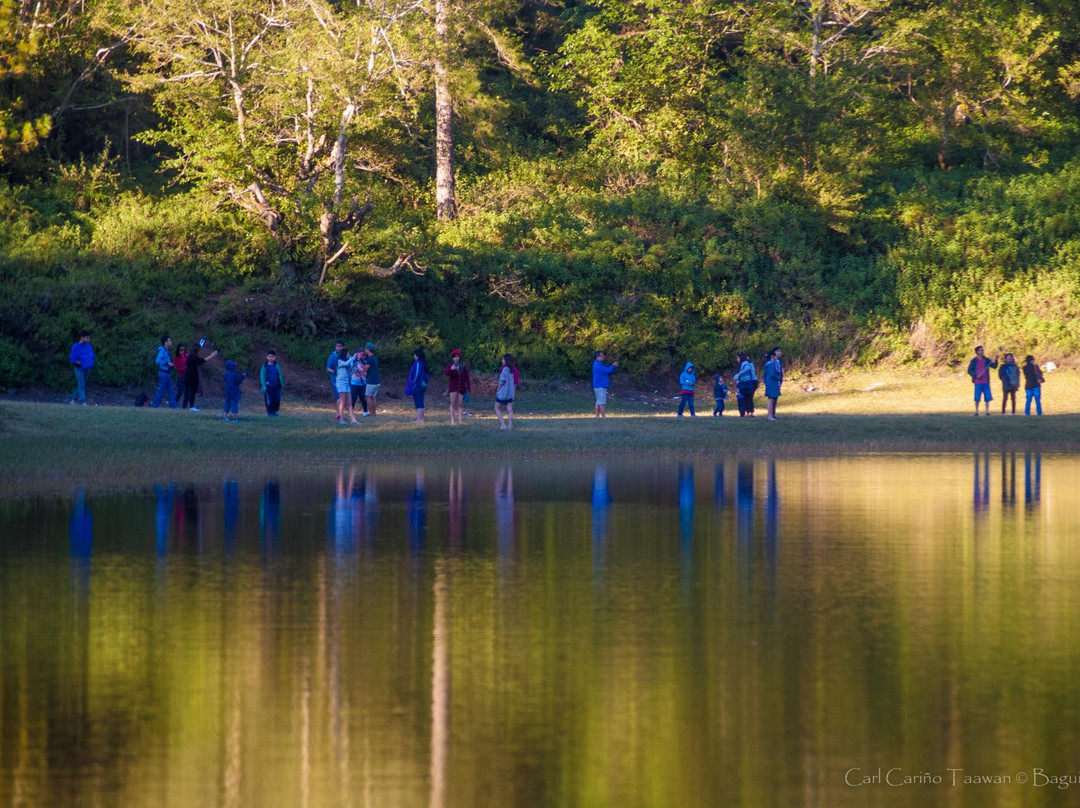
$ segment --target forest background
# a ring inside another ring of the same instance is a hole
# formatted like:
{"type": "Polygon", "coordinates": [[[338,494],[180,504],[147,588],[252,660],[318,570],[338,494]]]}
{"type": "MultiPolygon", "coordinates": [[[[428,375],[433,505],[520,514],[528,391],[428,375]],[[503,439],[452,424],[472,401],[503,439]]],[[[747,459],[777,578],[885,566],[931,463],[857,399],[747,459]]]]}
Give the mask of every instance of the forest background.
{"type": "Polygon", "coordinates": [[[147,379],[158,334],[207,335],[232,355],[253,358],[268,345],[318,369],[335,337],[376,341],[385,360],[406,362],[417,345],[438,353],[460,345],[475,359],[513,351],[532,377],[581,377],[598,345],[642,378],[678,367],[689,357],[705,368],[730,366],[734,350],[780,346],[806,364],[955,363],[978,341],[1062,362],[1080,349],[1080,20],[1074,0],[524,0],[0,0],[0,388],[71,384],[65,354],[81,328],[92,329],[100,360],[95,382],[122,386],[147,379]]]}

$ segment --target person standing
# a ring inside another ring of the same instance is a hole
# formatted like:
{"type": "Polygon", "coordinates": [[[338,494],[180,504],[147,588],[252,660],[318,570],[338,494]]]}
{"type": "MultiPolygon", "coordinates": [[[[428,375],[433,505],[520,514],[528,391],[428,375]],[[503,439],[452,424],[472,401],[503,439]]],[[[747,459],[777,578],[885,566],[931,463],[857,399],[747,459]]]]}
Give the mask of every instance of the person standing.
{"type": "Polygon", "coordinates": [[[725,403],[729,395],[729,391],[727,386],[721,373],[717,373],[714,377],[713,384],[714,409],[712,417],[717,417],[722,416],[725,408],[725,403]]]}
{"type": "Polygon", "coordinates": [[[270,349],[266,355],[266,361],[260,369],[260,387],[263,394],[268,417],[277,417],[281,402],[281,398],[284,387],[284,375],[283,370],[277,361],[276,351],[270,349]]]}
{"type": "Polygon", "coordinates": [[[1006,413],[1006,408],[1011,396],[1012,414],[1016,414],[1016,392],[1019,388],[1021,371],[1015,360],[1014,354],[1006,353],[998,372],[998,376],[1001,381],[1003,398],[1002,403],[1002,415],[1006,413]]]}
{"type": "Polygon", "coordinates": [[[781,394],[780,390],[783,380],[782,351],[778,347],[773,349],[766,355],[767,360],[763,369],[763,378],[767,403],[768,420],[777,421],[776,412],[777,401],[781,394]]]}
{"type": "Polygon", "coordinates": [[[458,424],[463,424],[463,409],[464,399],[471,389],[471,380],[468,367],[462,360],[462,350],[454,349],[451,353],[450,362],[446,367],[444,373],[448,380],[447,394],[449,398],[450,416],[451,425],[455,424],[455,415],[458,424]]]}
{"type": "Polygon", "coordinates": [[[619,364],[617,360],[607,366],[604,361],[605,352],[597,349],[594,353],[594,361],[592,367],[592,377],[595,401],[594,415],[598,418],[606,418],[606,405],[612,376],[619,364]]]}
{"type": "Polygon", "coordinates": [[[367,411],[362,415],[367,416],[375,416],[377,412],[376,399],[381,387],[381,380],[379,364],[379,360],[376,354],[374,342],[367,342],[360,361],[365,365],[367,411]]]}
{"type": "Polygon", "coordinates": [[[998,354],[991,360],[987,359],[984,352],[984,348],[980,345],[975,348],[975,356],[969,363],[967,371],[974,385],[975,416],[978,416],[980,397],[984,402],[985,415],[989,416],[989,403],[993,400],[990,385],[990,370],[998,367],[998,354]]]}
{"type": "Polygon", "coordinates": [[[338,395],[336,422],[345,425],[359,423],[356,419],[351,397],[351,372],[354,365],[362,360],[362,353],[358,352],[351,356],[344,346],[336,353],[336,388],[338,395]],[[349,421],[345,420],[348,413],[349,421]]]}
{"type": "Polygon", "coordinates": [[[86,387],[90,373],[95,363],[95,355],[91,340],[91,333],[85,330],[80,333],[78,341],[72,344],[69,354],[69,362],[73,369],[77,385],[70,402],[73,406],[77,403],[87,406],[86,387]]]}
{"type": "Polygon", "coordinates": [[[241,385],[246,377],[245,373],[240,371],[235,361],[230,359],[225,362],[224,384],[225,388],[224,411],[222,421],[239,421],[238,413],[241,396],[241,385]]]}
{"type": "Polygon", "coordinates": [[[176,375],[176,393],[181,408],[186,408],[184,402],[184,379],[188,362],[188,352],[185,344],[181,343],[177,345],[176,354],[174,357],[174,367],[176,375]]]}
{"type": "Polygon", "coordinates": [[[1025,391],[1026,395],[1025,406],[1025,416],[1029,415],[1032,401],[1036,403],[1037,415],[1042,416],[1041,395],[1041,386],[1045,380],[1042,371],[1036,363],[1032,355],[1026,355],[1023,370],[1025,381],[1025,391]]]}
{"type": "Polygon", "coordinates": [[[692,362],[687,362],[679,378],[681,393],[680,403],[678,409],[678,417],[683,417],[685,407],[688,405],[691,417],[696,417],[694,406],[694,396],[696,384],[696,376],[695,367],[692,362]]]}
{"type": "Polygon", "coordinates": [[[506,353],[503,357],[495,400],[494,409],[500,425],[500,429],[513,430],[513,402],[516,390],[515,360],[512,354],[506,353]],[[506,407],[506,418],[504,423],[502,407],[506,407]]]}
{"type": "Polygon", "coordinates": [[[368,412],[367,395],[367,381],[366,377],[367,369],[365,365],[362,361],[357,361],[353,366],[350,377],[351,401],[354,413],[358,402],[360,405],[365,416],[368,412]]]}
{"type": "Polygon", "coordinates": [[[415,423],[424,423],[425,397],[429,376],[426,365],[426,356],[423,348],[417,348],[413,355],[413,362],[410,368],[406,386],[405,393],[413,397],[416,413],[415,423]]]}
{"type": "Polygon", "coordinates": [[[151,408],[158,408],[163,398],[167,397],[170,409],[177,409],[177,405],[172,377],[174,366],[171,355],[172,341],[170,336],[166,335],[161,337],[161,343],[155,359],[158,373],[158,386],[151,404],[151,408]]]}
{"type": "MultiPolygon", "coordinates": [[[[338,355],[346,346],[342,340],[338,340],[335,345],[335,349],[327,358],[325,368],[328,374],[330,386],[333,392],[333,398],[336,403],[340,397],[337,388],[337,369],[338,355]]],[[[340,416],[335,419],[340,421],[340,416]]]]}
{"type": "Polygon", "coordinates": [[[195,344],[187,358],[186,368],[181,380],[183,388],[183,406],[193,412],[200,412],[196,404],[196,396],[200,388],[200,382],[201,366],[218,354],[217,350],[212,351],[206,358],[201,357],[201,345],[195,344]]]}
{"type": "Polygon", "coordinates": [[[734,374],[733,379],[736,383],[738,405],[740,417],[754,418],[754,406],[753,397],[758,385],[757,375],[753,364],[745,352],[739,352],[736,357],[739,364],[739,370],[734,374]]]}

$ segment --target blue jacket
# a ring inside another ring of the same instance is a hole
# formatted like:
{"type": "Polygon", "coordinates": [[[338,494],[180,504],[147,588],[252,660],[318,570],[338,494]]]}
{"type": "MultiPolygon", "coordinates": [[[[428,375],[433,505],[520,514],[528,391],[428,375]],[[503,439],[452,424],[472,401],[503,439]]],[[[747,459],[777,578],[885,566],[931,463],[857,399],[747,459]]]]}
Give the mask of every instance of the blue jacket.
{"type": "Polygon", "coordinates": [[[70,351],[69,358],[69,362],[76,367],[87,370],[93,367],[95,360],[95,356],[93,348],[89,342],[85,343],[80,341],[73,344],[70,351]]]}
{"type": "Polygon", "coordinates": [[[224,376],[225,386],[225,398],[229,400],[240,398],[240,387],[246,375],[238,371],[237,365],[234,360],[227,360],[225,364],[225,372],[224,376]]]}
{"type": "Polygon", "coordinates": [[[169,372],[172,360],[168,350],[164,345],[159,346],[155,361],[158,368],[159,372],[169,372]]]}
{"type": "Polygon", "coordinates": [[[592,371],[593,388],[609,388],[611,377],[615,370],[614,365],[606,365],[599,358],[593,362],[592,371]]]}
{"type": "Polygon", "coordinates": [[[692,362],[687,362],[679,378],[679,383],[682,390],[688,392],[693,392],[696,385],[696,376],[694,372],[695,368],[692,362]]]}

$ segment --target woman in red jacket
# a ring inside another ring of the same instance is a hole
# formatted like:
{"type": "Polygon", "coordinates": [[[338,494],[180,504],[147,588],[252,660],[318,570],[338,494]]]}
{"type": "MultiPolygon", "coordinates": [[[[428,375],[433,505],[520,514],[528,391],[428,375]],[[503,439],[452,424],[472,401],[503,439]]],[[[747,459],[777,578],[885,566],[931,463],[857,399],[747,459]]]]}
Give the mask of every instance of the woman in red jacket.
{"type": "Polygon", "coordinates": [[[451,362],[446,366],[445,374],[448,378],[448,393],[450,404],[450,423],[455,424],[455,412],[458,424],[463,423],[463,406],[465,398],[471,390],[471,381],[468,368],[461,358],[462,353],[460,349],[454,349],[451,353],[451,362]]]}

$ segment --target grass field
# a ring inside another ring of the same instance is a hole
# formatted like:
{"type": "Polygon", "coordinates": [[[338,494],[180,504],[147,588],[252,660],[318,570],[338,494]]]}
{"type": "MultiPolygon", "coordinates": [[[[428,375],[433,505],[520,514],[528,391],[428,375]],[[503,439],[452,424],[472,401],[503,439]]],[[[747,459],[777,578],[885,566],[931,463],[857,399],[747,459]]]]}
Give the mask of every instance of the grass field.
{"type": "Polygon", "coordinates": [[[67,493],[80,485],[92,490],[139,487],[159,479],[219,479],[222,475],[251,476],[288,473],[376,459],[508,457],[594,455],[830,455],[889,451],[908,452],[1019,449],[1080,451],[1080,371],[1060,370],[1047,375],[1043,418],[1000,415],[1000,401],[992,402],[992,418],[972,418],[971,385],[965,374],[929,375],[898,369],[890,372],[859,372],[788,383],[780,402],[778,423],[765,421],[763,396],[758,396],[758,417],[752,420],[729,417],[735,409],[733,399],[724,418],[711,419],[712,398],[699,388],[697,419],[675,419],[675,402],[665,394],[613,389],[608,418],[600,423],[592,417],[592,392],[583,387],[552,389],[536,383],[519,391],[514,432],[499,431],[487,397],[476,397],[469,406],[474,415],[461,426],[449,426],[444,397],[429,394],[428,424],[416,425],[410,399],[387,400],[378,417],[362,419],[360,426],[344,427],[334,424],[330,406],[286,400],[280,418],[266,419],[258,394],[246,393],[239,423],[221,423],[218,407],[206,406],[201,413],[128,407],[91,407],[15,402],[0,403],[0,497],[67,493]]]}

